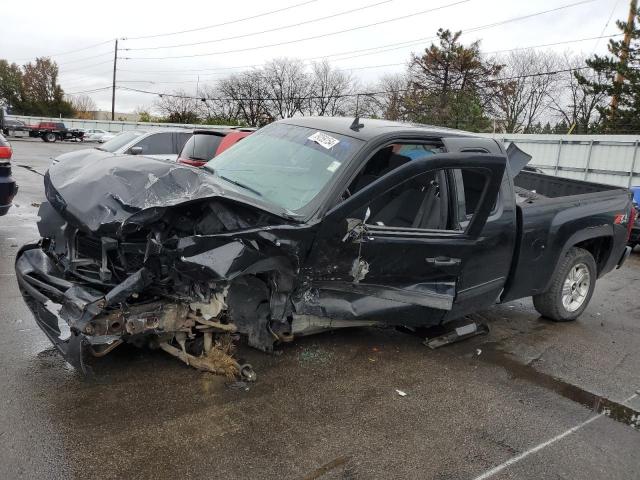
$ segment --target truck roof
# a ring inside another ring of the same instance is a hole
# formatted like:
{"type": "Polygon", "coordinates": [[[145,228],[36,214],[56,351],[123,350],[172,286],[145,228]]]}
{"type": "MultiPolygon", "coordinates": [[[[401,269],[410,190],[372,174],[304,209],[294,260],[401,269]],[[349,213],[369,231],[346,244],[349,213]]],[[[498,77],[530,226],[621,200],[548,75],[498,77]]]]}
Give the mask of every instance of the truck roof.
{"type": "Polygon", "coordinates": [[[391,133],[423,133],[428,136],[439,137],[450,137],[454,136],[463,137],[471,137],[476,135],[471,133],[459,130],[421,124],[399,122],[366,118],[360,118],[359,123],[365,125],[357,131],[351,129],[350,127],[355,117],[295,117],[278,121],[282,123],[318,129],[331,132],[367,141],[377,137],[391,133]]]}

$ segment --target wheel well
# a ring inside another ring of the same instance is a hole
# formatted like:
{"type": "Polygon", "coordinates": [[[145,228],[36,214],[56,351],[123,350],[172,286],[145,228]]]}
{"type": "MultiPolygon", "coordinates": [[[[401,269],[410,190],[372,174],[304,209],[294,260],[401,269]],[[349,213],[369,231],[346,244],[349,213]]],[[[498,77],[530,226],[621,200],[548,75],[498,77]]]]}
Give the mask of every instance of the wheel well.
{"type": "Polygon", "coordinates": [[[601,272],[604,267],[607,260],[607,254],[611,251],[612,241],[612,237],[596,237],[578,243],[574,246],[589,251],[594,258],[596,263],[598,274],[601,272]]]}

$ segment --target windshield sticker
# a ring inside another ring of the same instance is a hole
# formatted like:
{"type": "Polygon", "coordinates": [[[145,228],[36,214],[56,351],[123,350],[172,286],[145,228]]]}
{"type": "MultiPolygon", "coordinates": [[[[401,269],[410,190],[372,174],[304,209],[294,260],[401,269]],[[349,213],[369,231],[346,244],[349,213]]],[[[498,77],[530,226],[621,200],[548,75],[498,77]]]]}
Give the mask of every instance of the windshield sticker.
{"type": "Polygon", "coordinates": [[[322,132],[316,132],[307,139],[317,143],[326,149],[330,149],[339,143],[339,140],[328,135],[322,132]]]}
{"type": "Polygon", "coordinates": [[[340,167],[341,163],[337,161],[333,161],[327,168],[328,171],[332,173],[333,173],[340,167]]]}

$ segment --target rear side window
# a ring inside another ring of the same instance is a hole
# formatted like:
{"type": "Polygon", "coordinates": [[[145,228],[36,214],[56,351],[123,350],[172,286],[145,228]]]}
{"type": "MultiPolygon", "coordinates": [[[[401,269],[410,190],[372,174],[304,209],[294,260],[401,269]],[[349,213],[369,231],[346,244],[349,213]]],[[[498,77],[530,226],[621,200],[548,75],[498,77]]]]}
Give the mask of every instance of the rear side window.
{"type": "Polygon", "coordinates": [[[181,158],[204,161],[208,161],[214,158],[216,150],[223,138],[223,136],[211,134],[194,134],[185,144],[180,155],[181,158]]]}
{"type": "MultiPolygon", "coordinates": [[[[487,186],[488,180],[487,173],[480,169],[454,169],[455,184],[457,188],[458,210],[458,217],[460,222],[464,222],[471,219],[478,209],[484,191],[487,186]]],[[[493,206],[492,211],[495,211],[497,203],[493,206]]]]}
{"type": "Polygon", "coordinates": [[[174,146],[172,134],[170,131],[165,133],[158,133],[148,136],[133,146],[142,148],[141,155],[155,155],[170,154],[174,153],[174,146]]]}

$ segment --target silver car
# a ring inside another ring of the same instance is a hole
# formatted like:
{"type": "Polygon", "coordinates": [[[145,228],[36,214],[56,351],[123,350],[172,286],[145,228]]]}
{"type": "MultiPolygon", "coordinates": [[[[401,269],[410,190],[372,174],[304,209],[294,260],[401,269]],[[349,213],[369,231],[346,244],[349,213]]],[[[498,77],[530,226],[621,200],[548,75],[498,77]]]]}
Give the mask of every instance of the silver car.
{"type": "Polygon", "coordinates": [[[122,132],[110,140],[94,148],[84,149],[66,153],[53,159],[53,164],[72,158],[86,157],[87,161],[98,161],[106,156],[117,155],[143,155],[147,157],[176,161],[179,153],[186,142],[192,135],[192,131],[187,129],[173,128],[158,128],[154,129],[139,129],[122,132]]]}
{"type": "Polygon", "coordinates": [[[116,136],[111,133],[101,129],[89,129],[85,130],[84,137],[84,141],[92,142],[96,142],[103,143],[115,137],[116,136]]]}

